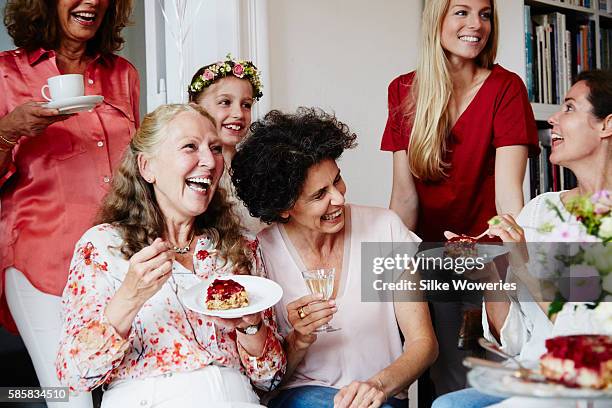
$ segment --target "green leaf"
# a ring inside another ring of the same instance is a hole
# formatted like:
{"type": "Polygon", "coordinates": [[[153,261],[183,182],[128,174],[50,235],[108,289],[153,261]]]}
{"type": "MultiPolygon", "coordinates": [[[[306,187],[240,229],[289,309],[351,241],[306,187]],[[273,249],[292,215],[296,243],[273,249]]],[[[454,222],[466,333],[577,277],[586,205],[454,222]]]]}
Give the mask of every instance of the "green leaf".
{"type": "Polygon", "coordinates": [[[548,316],[549,318],[561,311],[566,301],[563,299],[558,295],[556,299],[549,305],[548,312],[548,316]]]}

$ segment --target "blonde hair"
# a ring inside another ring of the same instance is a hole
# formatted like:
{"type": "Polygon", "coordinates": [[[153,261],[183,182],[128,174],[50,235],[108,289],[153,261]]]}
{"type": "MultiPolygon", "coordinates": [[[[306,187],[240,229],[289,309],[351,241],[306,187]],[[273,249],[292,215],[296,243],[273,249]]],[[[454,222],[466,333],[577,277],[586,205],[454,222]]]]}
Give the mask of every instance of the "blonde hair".
{"type": "MultiPolygon", "coordinates": [[[[167,126],[181,113],[190,112],[199,114],[211,121],[216,128],[215,119],[205,110],[196,104],[173,104],[161,106],[144,117],[140,128],[133,138],[114,177],[111,190],[104,200],[96,223],[108,223],[118,228],[124,241],[120,249],[126,260],[144,247],[151,244],[157,237],[164,235],[167,231],[164,217],[156,199],[153,185],[145,181],[139,172],[138,159],[139,154],[153,155],[166,136],[167,126]]],[[[196,217],[194,226],[196,234],[206,233],[216,241],[216,248],[220,253],[222,258],[231,262],[240,273],[250,270],[250,263],[246,254],[244,241],[230,203],[226,200],[226,192],[218,186],[205,213],[196,217]]]]}
{"type": "MultiPolygon", "coordinates": [[[[410,168],[413,175],[419,179],[436,181],[446,176],[446,171],[451,165],[443,160],[447,149],[447,137],[450,130],[450,114],[448,109],[452,91],[452,84],[448,67],[448,60],[441,43],[441,35],[442,25],[450,4],[450,0],[427,0],[423,12],[421,53],[410,95],[402,106],[405,116],[412,120],[412,128],[408,153],[410,168]]],[[[478,66],[488,69],[492,69],[496,57],[498,40],[498,19],[494,0],[490,0],[491,8],[491,32],[486,45],[475,61],[478,66]]]]}

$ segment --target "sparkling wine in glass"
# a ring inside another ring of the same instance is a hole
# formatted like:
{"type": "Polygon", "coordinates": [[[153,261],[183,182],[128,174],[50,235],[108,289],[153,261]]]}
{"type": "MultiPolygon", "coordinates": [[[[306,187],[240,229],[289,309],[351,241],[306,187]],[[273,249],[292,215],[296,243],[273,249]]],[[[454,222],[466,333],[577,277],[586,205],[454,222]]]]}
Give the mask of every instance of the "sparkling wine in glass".
{"type": "MultiPolygon", "coordinates": [[[[323,294],[323,301],[328,301],[333,293],[335,272],[335,268],[322,268],[320,269],[308,270],[302,272],[303,277],[312,295],[313,294],[323,294]]],[[[333,332],[341,329],[332,327],[329,323],[327,323],[314,331],[316,332],[333,332]]]]}

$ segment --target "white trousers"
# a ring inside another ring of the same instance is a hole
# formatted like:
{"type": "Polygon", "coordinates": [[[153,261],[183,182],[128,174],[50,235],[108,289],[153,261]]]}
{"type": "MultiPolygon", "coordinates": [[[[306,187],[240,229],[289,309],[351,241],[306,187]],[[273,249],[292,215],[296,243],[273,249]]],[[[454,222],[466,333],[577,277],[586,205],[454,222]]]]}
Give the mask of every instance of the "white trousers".
{"type": "Polygon", "coordinates": [[[253,390],[248,378],[235,369],[211,365],[197,371],[181,373],[171,373],[149,378],[133,380],[125,380],[112,383],[103,395],[102,408],[126,408],[130,407],[157,408],[235,408],[260,407],[259,399],[253,390]]]}
{"type": "MultiPolygon", "coordinates": [[[[44,387],[60,387],[55,368],[55,362],[59,346],[60,332],[62,325],[60,317],[61,305],[61,297],[47,294],[36,289],[20,271],[14,268],[7,268],[6,275],[5,294],[10,311],[29,354],[36,372],[40,385],[44,387]]],[[[93,408],[91,392],[76,394],[71,394],[68,402],[46,402],[49,408],[93,408]]]]}

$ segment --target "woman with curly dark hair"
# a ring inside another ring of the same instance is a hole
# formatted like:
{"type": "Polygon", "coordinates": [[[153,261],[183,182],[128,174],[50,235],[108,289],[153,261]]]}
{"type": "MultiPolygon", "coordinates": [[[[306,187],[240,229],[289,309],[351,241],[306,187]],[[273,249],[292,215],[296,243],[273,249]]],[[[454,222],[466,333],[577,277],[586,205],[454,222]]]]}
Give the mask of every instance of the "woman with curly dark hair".
{"type": "Polygon", "coordinates": [[[141,127],[132,140],[115,177],[110,193],[104,201],[97,225],[85,232],[75,247],[67,284],[63,294],[63,328],[56,368],[62,384],[77,390],[88,390],[102,384],[108,385],[102,401],[102,408],[126,408],[141,405],[156,407],[179,407],[260,406],[250,383],[266,391],[277,385],[284,371],[286,360],[277,332],[273,309],[230,319],[210,317],[188,310],[182,301],[185,291],[202,281],[238,274],[264,274],[262,263],[254,246],[243,238],[224,191],[218,187],[223,169],[222,143],[213,118],[200,106],[178,104],[161,106],[145,116],[141,127]]]}
{"type": "Polygon", "coordinates": [[[253,216],[273,225],[258,234],[268,276],[283,286],[284,296],[276,308],[280,333],[285,339],[288,360],[287,371],[280,393],[270,401],[270,407],[347,407],[351,406],[386,407],[406,406],[406,388],[436,359],[437,347],[426,302],[362,302],[361,297],[361,241],[418,243],[420,239],[405,227],[397,215],[390,210],[346,204],[345,199],[346,187],[336,162],[345,150],[356,146],[356,135],[334,117],[318,110],[301,108],[295,115],[273,111],[251,126],[252,133],[241,145],[232,162],[232,179],[238,195],[253,216]],[[324,268],[335,270],[331,299],[325,302],[321,296],[309,294],[302,272],[324,268]],[[317,337],[316,332],[333,319],[333,326],[342,330],[323,333],[317,337]],[[404,351],[397,326],[398,322],[405,339],[404,351]]]}
{"type": "MultiPolygon", "coordinates": [[[[92,223],[97,208],[108,188],[114,171],[139,122],[139,80],[137,71],[128,61],[114,54],[124,42],[120,34],[128,22],[132,7],[132,0],[8,0],[4,12],[4,22],[17,48],[0,53],[0,197],[2,204],[0,223],[0,323],[13,330],[18,329],[32,359],[41,386],[58,386],[53,363],[56,355],[60,330],[60,296],[66,283],[70,257],[76,241],[92,223]],[[64,74],[77,74],[83,77],[84,96],[55,100],[52,109],[42,102],[41,88],[49,78],[64,74]],[[103,96],[103,102],[95,107],[92,101],[97,94],[103,96]]],[[[71,398],[70,406],[91,406],[91,398],[87,395],[81,405],[79,398],[71,398]]]]}

